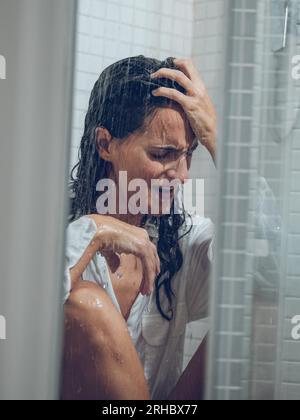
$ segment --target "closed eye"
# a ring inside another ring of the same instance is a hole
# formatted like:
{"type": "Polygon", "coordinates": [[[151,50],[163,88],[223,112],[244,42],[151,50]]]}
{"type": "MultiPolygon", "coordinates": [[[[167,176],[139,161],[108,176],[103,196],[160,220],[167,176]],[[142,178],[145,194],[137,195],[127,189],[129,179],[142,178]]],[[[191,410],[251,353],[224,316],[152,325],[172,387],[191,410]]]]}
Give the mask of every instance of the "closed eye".
{"type": "Polygon", "coordinates": [[[198,145],[198,141],[197,140],[188,150],[184,151],[175,150],[171,150],[156,152],[153,151],[149,154],[151,158],[152,159],[160,161],[175,161],[181,157],[181,156],[186,155],[187,157],[191,157],[194,151],[197,149],[198,145]]]}
{"type": "Polygon", "coordinates": [[[151,153],[151,158],[157,160],[166,160],[170,158],[170,153],[166,153],[162,154],[151,153]]]}

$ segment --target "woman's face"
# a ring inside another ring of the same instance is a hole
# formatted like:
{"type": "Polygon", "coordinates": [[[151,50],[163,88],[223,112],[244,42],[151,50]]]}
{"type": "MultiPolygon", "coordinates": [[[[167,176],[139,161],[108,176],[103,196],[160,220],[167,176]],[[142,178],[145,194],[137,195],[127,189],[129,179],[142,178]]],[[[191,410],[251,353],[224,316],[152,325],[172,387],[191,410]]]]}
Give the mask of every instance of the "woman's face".
{"type": "MultiPolygon", "coordinates": [[[[139,179],[146,181],[147,187],[143,193],[142,197],[148,204],[147,214],[159,215],[170,210],[170,205],[174,198],[174,192],[171,188],[170,199],[166,200],[162,195],[162,190],[151,188],[151,181],[156,179],[161,187],[165,183],[177,180],[178,183],[183,183],[188,180],[191,161],[191,156],[187,157],[181,153],[191,149],[193,145],[197,144],[197,141],[184,112],[180,106],[175,106],[171,107],[160,107],[156,109],[154,114],[145,124],[146,129],[142,132],[136,132],[130,135],[124,140],[120,142],[117,138],[110,140],[109,155],[101,156],[112,163],[114,172],[111,176],[119,188],[119,175],[120,171],[127,171],[127,192],[129,183],[134,180],[139,179]],[[158,212],[151,207],[152,200],[160,203],[160,208],[158,212]]],[[[128,199],[139,190],[128,192],[128,199]]],[[[170,190],[165,190],[165,194],[170,190]]],[[[124,182],[124,174],[122,176],[124,182]]]]}

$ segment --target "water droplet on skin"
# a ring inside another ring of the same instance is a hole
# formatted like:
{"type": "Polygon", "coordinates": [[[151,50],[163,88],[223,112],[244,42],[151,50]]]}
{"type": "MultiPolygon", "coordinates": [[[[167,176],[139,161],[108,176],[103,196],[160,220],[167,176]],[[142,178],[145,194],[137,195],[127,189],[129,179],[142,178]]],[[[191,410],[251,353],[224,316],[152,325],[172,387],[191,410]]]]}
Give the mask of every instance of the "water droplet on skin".
{"type": "Polygon", "coordinates": [[[113,352],[113,356],[118,363],[122,364],[124,363],[124,359],[122,358],[121,354],[115,352],[114,354],[113,352]]]}
{"type": "Polygon", "coordinates": [[[102,308],[103,306],[103,305],[99,298],[97,298],[96,301],[96,305],[98,308],[102,308]]]}

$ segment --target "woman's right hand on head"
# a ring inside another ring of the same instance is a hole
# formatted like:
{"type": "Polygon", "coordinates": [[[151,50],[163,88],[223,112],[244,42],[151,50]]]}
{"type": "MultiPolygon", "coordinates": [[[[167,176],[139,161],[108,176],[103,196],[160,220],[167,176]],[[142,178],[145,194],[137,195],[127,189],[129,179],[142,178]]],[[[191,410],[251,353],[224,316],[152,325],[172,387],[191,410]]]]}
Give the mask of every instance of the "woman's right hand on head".
{"type": "Polygon", "coordinates": [[[148,233],[145,229],[128,224],[110,216],[94,215],[89,215],[95,222],[98,228],[95,238],[99,244],[99,250],[106,259],[113,273],[118,269],[120,262],[118,254],[132,254],[141,259],[143,270],[143,278],[140,289],[141,294],[150,294],[154,287],[154,283],[157,276],[160,272],[160,260],[158,255],[156,246],[150,240],[148,233]]]}

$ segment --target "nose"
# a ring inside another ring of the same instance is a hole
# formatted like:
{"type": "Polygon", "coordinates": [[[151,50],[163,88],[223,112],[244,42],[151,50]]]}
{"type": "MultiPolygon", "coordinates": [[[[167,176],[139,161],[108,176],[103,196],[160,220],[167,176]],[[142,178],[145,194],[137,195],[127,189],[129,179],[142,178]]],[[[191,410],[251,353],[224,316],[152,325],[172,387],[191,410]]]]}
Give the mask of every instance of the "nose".
{"type": "Polygon", "coordinates": [[[171,167],[173,168],[168,168],[167,173],[167,175],[168,179],[173,180],[178,179],[181,183],[182,184],[186,183],[189,179],[189,166],[188,159],[185,157],[180,159],[171,167]]]}

